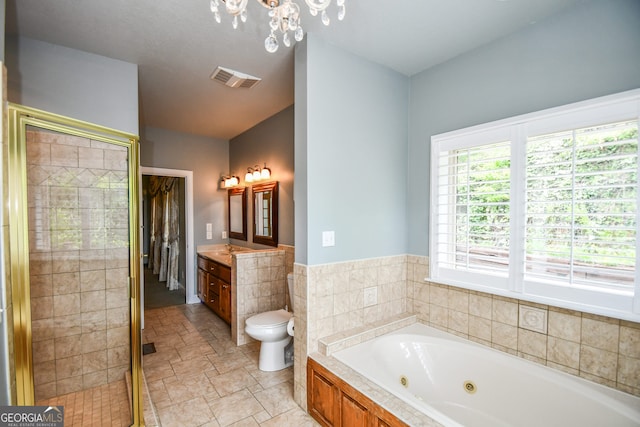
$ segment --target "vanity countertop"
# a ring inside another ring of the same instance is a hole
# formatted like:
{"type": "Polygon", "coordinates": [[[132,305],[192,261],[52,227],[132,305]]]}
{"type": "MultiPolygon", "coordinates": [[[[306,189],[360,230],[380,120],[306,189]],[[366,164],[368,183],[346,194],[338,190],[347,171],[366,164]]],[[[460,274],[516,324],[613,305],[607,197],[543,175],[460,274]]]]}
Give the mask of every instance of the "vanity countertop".
{"type": "Polygon", "coordinates": [[[219,245],[205,245],[197,247],[197,254],[213,261],[220,263],[229,267],[232,267],[232,255],[252,252],[256,251],[248,248],[232,245],[231,246],[218,244],[219,245]]]}
{"type": "Polygon", "coordinates": [[[232,258],[230,252],[216,251],[198,251],[198,255],[227,266],[230,267],[232,266],[232,258]]]}

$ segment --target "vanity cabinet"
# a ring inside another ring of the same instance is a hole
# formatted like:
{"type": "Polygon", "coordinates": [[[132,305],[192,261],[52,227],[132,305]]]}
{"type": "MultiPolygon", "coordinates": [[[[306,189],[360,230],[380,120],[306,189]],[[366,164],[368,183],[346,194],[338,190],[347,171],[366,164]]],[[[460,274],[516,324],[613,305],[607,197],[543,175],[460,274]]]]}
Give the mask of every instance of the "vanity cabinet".
{"type": "Polygon", "coordinates": [[[307,358],[307,405],[309,413],[317,422],[326,427],[408,427],[403,422],[342,380],[311,358],[307,358]]]}
{"type": "Polygon", "coordinates": [[[231,325],[231,268],[222,264],[199,255],[198,258],[198,296],[202,302],[206,304],[213,311],[227,323],[231,325]]]}

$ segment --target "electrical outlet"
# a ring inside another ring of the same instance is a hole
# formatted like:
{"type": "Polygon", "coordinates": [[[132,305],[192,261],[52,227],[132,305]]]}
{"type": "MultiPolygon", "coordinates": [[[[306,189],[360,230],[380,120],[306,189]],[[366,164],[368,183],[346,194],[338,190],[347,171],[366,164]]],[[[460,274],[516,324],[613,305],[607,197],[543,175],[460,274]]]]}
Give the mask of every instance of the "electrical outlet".
{"type": "Polygon", "coordinates": [[[226,231],[222,231],[221,236],[222,239],[226,239],[227,237],[227,233],[226,231]]]}
{"type": "Polygon", "coordinates": [[[206,231],[208,232],[212,232],[212,223],[206,223],[206,231]]]}
{"type": "Polygon", "coordinates": [[[211,240],[212,238],[212,233],[211,231],[207,231],[206,234],[206,238],[207,240],[211,240]]]}

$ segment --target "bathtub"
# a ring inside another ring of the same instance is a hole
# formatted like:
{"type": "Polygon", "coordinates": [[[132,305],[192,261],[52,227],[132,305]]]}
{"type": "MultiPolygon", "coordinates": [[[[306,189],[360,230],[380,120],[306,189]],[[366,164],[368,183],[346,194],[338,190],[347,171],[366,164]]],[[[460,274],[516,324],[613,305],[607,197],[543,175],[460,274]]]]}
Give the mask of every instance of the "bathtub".
{"type": "Polygon", "coordinates": [[[640,398],[489,348],[421,324],[416,323],[394,332],[334,353],[335,358],[446,427],[519,427],[582,426],[606,427],[640,426],[640,398]]]}

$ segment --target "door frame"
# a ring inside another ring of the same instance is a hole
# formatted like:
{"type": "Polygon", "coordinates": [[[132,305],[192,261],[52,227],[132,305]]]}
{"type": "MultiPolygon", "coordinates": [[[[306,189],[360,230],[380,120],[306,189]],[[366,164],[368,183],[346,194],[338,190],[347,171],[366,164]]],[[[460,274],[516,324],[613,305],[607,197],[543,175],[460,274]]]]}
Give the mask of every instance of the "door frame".
{"type": "MultiPolygon", "coordinates": [[[[186,249],[185,260],[185,281],[185,292],[186,304],[194,304],[200,301],[197,297],[195,287],[195,253],[193,223],[193,171],[189,170],[172,169],[152,167],[140,166],[140,183],[143,175],[152,175],[185,178],[185,245],[186,249]]],[[[141,307],[142,313],[144,313],[144,291],[142,288],[141,307]]],[[[143,272],[143,255],[141,252],[141,272],[143,272]]],[[[142,206],[142,199],[140,199],[140,206],[142,206]]],[[[139,240],[142,242],[142,234],[139,240]]],[[[143,197],[141,190],[140,197],[143,197]]],[[[142,233],[142,226],[140,232],[142,233]]]]}

